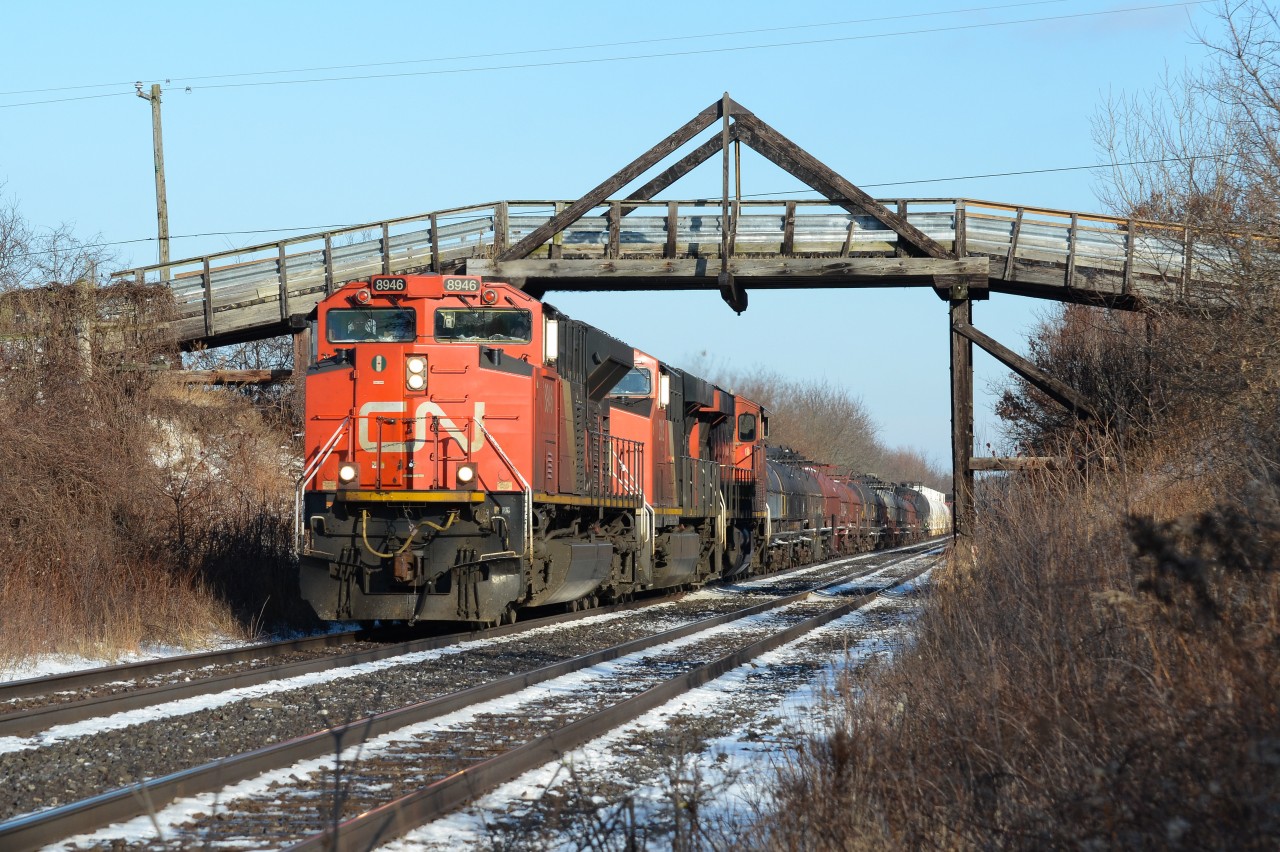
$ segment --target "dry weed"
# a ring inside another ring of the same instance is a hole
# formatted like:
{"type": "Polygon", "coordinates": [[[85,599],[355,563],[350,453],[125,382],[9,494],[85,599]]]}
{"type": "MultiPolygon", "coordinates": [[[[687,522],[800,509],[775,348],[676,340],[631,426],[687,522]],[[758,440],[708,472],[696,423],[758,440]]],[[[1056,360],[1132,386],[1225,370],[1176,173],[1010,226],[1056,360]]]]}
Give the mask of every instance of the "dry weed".
{"type": "Polygon", "coordinates": [[[1280,486],[1258,478],[1250,495],[1234,492],[1192,465],[1169,463],[1195,457],[1166,443],[1163,452],[1118,470],[1020,477],[989,483],[978,539],[979,569],[969,576],[941,576],[912,652],[846,689],[844,721],[832,734],[816,736],[792,757],[779,783],[780,809],[759,842],[762,846],[812,849],[897,847],[1273,848],[1280,837],[1280,740],[1277,725],[1280,578],[1273,555],[1280,552],[1280,486]]]}
{"type": "Polygon", "coordinates": [[[289,615],[293,571],[288,562],[291,505],[289,432],[267,426],[249,402],[230,393],[183,390],[150,368],[166,347],[153,330],[168,308],[157,294],[127,287],[102,290],[52,287],[5,293],[0,318],[0,403],[9,414],[0,425],[0,507],[0,664],[11,664],[36,654],[58,652],[109,657],[151,643],[195,646],[218,634],[246,635],[266,621],[279,622],[289,615]],[[115,324],[98,324],[84,346],[85,314],[116,317],[115,324]]]}

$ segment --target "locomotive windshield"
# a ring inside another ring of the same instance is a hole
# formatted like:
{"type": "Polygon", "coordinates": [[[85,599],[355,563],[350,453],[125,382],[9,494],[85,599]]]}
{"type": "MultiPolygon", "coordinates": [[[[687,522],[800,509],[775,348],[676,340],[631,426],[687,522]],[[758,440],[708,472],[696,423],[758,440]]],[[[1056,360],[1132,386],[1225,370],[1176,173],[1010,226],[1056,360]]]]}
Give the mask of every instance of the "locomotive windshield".
{"type": "Polygon", "coordinates": [[[326,316],[326,338],[330,343],[376,342],[411,342],[416,340],[416,315],[414,310],[401,308],[365,308],[349,309],[331,309],[326,316]]]}
{"type": "Polygon", "coordinates": [[[614,396],[625,396],[646,397],[650,395],[652,388],[651,372],[645,368],[635,367],[625,375],[609,393],[614,396]]]}
{"type": "Polygon", "coordinates": [[[439,342],[504,342],[531,343],[532,321],[531,311],[518,309],[441,309],[436,310],[434,324],[434,337],[439,342]]]}

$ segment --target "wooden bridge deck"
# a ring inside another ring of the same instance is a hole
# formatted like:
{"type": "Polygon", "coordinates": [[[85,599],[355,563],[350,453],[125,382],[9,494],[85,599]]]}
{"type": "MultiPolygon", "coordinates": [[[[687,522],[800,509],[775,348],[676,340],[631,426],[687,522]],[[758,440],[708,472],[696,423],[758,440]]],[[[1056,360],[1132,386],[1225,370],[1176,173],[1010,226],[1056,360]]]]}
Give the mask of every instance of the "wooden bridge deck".
{"type": "MultiPolygon", "coordinates": [[[[218,345],[279,335],[342,283],[374,275],[437,271],[487,275],[523,284],[530,290],[716,289],[721,257],[723,216],[720,199],[681,201],[605,201],[525,258],[507,261],[494,259],[571,204],[563,201],[509,201],[438,211],[172,262],[167,267],[177,311],[172,333],[181,346],[218,345]]],[[[1182,227],[967,199],[893,199],[880,201],[956,257],[908,257],[896,232],[872,216],[851,213],[829,201],[743,200],[731,234],[729,266],[741,288],[750,289],[796,287],[938,286],[939,279],[963,277],[979,299],[983,281],[989,290],[1059,300],[1133,307],[1173,296],[1198,283],[1210,263],[1182,227]]],[[[115,276],[149,284],[161,281],[161,266],[148,266],[119,272],[115,276]]]]}

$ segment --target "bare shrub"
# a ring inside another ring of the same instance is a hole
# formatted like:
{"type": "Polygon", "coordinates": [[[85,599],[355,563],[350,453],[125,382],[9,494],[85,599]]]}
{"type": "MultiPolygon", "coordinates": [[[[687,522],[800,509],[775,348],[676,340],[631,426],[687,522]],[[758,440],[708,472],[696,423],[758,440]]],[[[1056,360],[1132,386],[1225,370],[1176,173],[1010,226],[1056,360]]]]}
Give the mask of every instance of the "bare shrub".
{"type": "Polygon", "coordinates": [[[153,381],[149,371],[136,368],[160,348],[147,331],[167,309],[164,298],[128,287],[101,290],[72,286],[7,291],[0,295],[0,403],[10,415],[0,424],[0,498],[6,517],[0,532],[2,630],[8,655],[54,650],[90,651],[133,648],[141,641],[185,642],[231,623],[216,612],[196,577],[166,570],[165,543],[155,535],[162,509],[150,495],[159,472],[150,454],[148,410],[153,381]]]}
{"type": "Polygon", "coordinates": [[[1212,479],[1179,477],[1171,488],[1166,472],[1175,454],[1152,457],[1127,482],[1116,472],[1015,478],[993,485],[978,536],[980,575],[942,577],[911,654],[847,688],[844,721],[832,735],[812,738],[782,776],[779,808],[767,842],[794,848],[1093,847],[1271,848],[1280,836],[1280,785],[1276,696],[1280,694],[1276,609],[1280,596],[1274,553],[1280,544],[1280,487],[1271,482],[1248,500],[1218,490],[1212,479]]]}
{"type": "Polygon", "coordinates": [[[191,645],[217,634],[240,634],[297,616],[294,572],[289,563],[291,436],[242,397],[182,389],[154,368],[177,359],[162,331],[173,307],[167,289],[125,283],[100,286],[89,276],[68,285],[43,283],[47,276],[89,272],[101,258],[77,251],[77,243],[63,236],[47,247],[11,208],[0,214],[0,403],[6,411],[0,429],[0,646],[4,664],[49,651],[112,655],[150,641],[191,645]]]}

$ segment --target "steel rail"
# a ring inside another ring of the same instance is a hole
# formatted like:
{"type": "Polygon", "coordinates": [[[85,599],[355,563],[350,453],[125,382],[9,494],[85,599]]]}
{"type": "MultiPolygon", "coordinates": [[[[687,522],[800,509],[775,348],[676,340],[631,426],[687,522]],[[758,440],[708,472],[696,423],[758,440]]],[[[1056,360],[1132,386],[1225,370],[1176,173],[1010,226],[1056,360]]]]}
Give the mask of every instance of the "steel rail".
{"type": "MultiPolygon", "coordinates": [[[[16,851],[41,848],[57,841],[158,810],[178,798],[210,791],[292,764],[360,744],[384,734],[485,701],[500,698],[539,683],[715,627],[794,603],[821,589],[833,587],[894,566],[897,562],[866,568],[787,596],[710,618],[574,658],[352,722],[108,792],[90,798],[0,823],[0,848],[16,851]]],[[[645,602],[634,602],[613,608],[599,608],[543,620],[495,628],[483,633],[493,636],[649,604],[645,602]]],[[[924,549],[936,545],[930,542],[897,551],[924,549]]],[[[917,555],[907,551],[903,559],[917,555]]]]}
{"type": "Polygon", "coordinates": [[[74,690],[123,680],[144,678],[214,665],[222,665],[297,651],[305,651],[342,644],[355,636],[360,631],[347,631],[319,636],[257,644],[232,649],[197,653],[115,665],[0,683],[0,702],[56,692],[74,690]]]}
{"type": "Polygon", "coordinates": [[[349,852],[372,849],[441,816],[501,784],[552,761],[670,701],[750,661],[862,607],[883,594],[918,577],[932,566],[925,566],[884,588],[852,598],[847,602],[755,642],[707,664],[663,682],[638,695],[576,721],[507,752],[457,772],[416,791],[286,848],[290,850],[349,852]]]}

